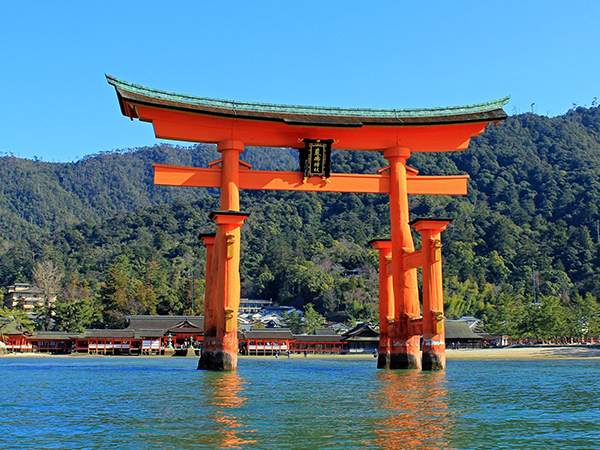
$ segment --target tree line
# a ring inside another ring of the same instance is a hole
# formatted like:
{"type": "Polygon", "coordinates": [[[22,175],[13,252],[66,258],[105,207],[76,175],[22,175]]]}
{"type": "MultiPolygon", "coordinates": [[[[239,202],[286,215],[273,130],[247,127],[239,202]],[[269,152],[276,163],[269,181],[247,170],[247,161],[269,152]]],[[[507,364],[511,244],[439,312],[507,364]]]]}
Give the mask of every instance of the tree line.
{"type": "MultiPolygon", "coordinates": [[[[596,333],[600,290],[600,232],[598,207],[600,196],[600,109],[578,108],[556,118],[525,114],[514,116],[473,139],[468,151],[438,154],[413,154],[408,163],[425,175],[470,174],[469,193],[466,197],[434,196],[410,196],[411,217],[444,216],[455,219],[442,235],[447,317],[472,315],[482,319],[486,331],[514,336],[569,339],[596,333]]],[[[128,314],[177,314],[202,311],[205,251],[196,238],[199,232],[215,231],[207,215],[218,207],[218,193],[213,190],[152,186],[151,162],[200,166],[217,157],[212,146],[171,147],[163,146],[95,155],[75,163],[59,164],[0,157],[0,173],[9,181],[0,195],[0,208],[7,226],[1,228],[0,285],[32,281],[35,265],[50,260],[63,272],[61,290],[71,284],[71,295],[61,294],[65,310],[75,311],[73,298],[88,298],[77,314],[87,317],[71,323],[119,326],[128,314]],[[16,179],[25,184],[17,189],[16,179]]],[[[242,230],[242,296],[271,299],[277,304],[313,305],[315,311],[334,321],[378,320],[378,254],[367,244],[370,239],[389,235],[389,207],[386,195],[253,191],[243,191],[241,209],[251,214],[242,230]]],[[[334,152],[331,172],[372,173],[388,164],[380,152],[334,152]]],[[[293,170],[298,163],[293,150],[251,149],[241,155],[257,168],[293,170]]]]}

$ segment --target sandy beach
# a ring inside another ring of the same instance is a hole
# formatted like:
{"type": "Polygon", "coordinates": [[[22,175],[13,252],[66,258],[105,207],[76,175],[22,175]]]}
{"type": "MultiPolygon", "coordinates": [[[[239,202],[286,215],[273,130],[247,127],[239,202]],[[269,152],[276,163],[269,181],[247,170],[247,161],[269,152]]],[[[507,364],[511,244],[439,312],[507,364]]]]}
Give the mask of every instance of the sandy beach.
{"type": "Polygon", "coordinates": [[[446,352],[447,359],[564,359],[585,358],[600,359],[600,346],[544,346],[522,347],[508,347],[502,348],[480,349],[448,350],[446,352]]]}
{"type": "MultiPolygon", "coordinates": [[[[463,349],[457,350],[447,349],[446,353],[447,359],[516,359],[576,359],[580,358],[591,359],[600,359],[600,346],[584,346],[574,345],[572,346],[545,346],[523,347],[513,347],[482,349],[463,349]]],[[[0,356],[0,358],[13,358],[28,357],[67,358],[90,357],[112,358],[116,356],[104,355],[70,354],[66,355],[55,355],[44,353],[11,353],[0,356]]],[[[319,358],[371,359],[373,359],[372,353],[362,354],[332,355],[326,354],[308,354],[308,359],[319,358]]],[[[239,359],[274,358],[274,356],[240,356],[239,359]]],[[[136,358],[160,358],[165,356],[136,356],[136,358]]],[[[294,354],[290,357],[296,359],[304,358],[303,354],[294,354]]],[[[281,355],[279,359],[287,359],[286,355],[281,355]]],[[[133,356],[122,356],[127,359],[133,356]]]]}

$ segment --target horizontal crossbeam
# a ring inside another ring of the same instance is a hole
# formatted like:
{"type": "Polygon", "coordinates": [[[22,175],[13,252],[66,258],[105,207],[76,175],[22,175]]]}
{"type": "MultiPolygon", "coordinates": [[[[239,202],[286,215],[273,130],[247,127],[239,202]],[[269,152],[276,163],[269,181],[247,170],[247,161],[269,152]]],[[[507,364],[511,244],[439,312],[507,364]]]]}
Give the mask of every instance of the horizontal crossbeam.
{"type": "Polygon", "coordinates": [[[418,250],[407,254],[403,256],[402,260],[403,270],[408,270],[413,269],[424,266],[424,256],[422,250],[418,250]]]}
{"type": "MultiPolygon", "coordinates": [[[[357,193],[390,193],[390,173],[384,173],[375,175],[363,174],[332,174],[328,182],[317,177],[310,177],[303,184],[303,175],[299,172],[271,171],[250,170],[242,167],[239,173],[239,189],[269,190],[332,192],[357,193]]],[[[199,168],[154,164],[154,184],[159,185],[216,188],[221,188],[221,168],[216,166],[212,168],[199,168]]],[[[407,176],[408,194],[427,195],[467,195],[467,174],[456,176],[407,176]]]]}

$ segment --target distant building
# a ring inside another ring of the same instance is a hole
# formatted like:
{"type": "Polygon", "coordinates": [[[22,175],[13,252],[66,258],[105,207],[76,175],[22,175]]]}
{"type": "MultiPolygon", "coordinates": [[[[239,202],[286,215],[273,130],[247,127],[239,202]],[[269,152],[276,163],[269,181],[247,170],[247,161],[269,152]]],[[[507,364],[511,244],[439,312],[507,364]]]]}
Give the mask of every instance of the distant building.
{"type": "Polygon", "coordinates": [[[354,276],[359,276],[360,274],[360,270],[358,269],[346,269],[343,274],[344,278],[348,278],[354,276]]]}
{"type": "Polygon", "coordinates": [[[342,335],[344,340],[348,343],[348,351],[351,353],[369,353],[379,349],[379,333],[368,324],[366,323],[358,323],[355,327],[347,331],[342,335]]]}
{"type": "Polygon", "coordinates": [[[466,322],[471,330],[476,331],[477,328],[481,321],[478,319],[474,317],[470,316],[463,316],[458,319],[458,321],[462,321],[466,322]]]}
{"type": "Polygon", "coordinates": [[[265,306],[261,309],[261,313],[264,315],[274,314],[283,318],[285,314],[289,314],[295,312],[299,314],[303,314],[303,312],[291,306],[265,306]]]}
{"type": "Polygon", "coordinates": [[[483,345],[483,337],[473,332],[469,326],[468,322],[463,320],[445,320],[445,343],[447,349],[462,348],[481,348],[483,345]]]}
{"type": "MultiPolygon", "coordinates": [[[[44,303],[44,297],[42,289],[39,288],[27,283],[15,283],[15,284],[7,287],[7,293],[4,299],[5,306],[13,309],[18,307],[22,307],[30,318],[35,318],[34,310],[36,306],[42,306],[44,303]]],[[[49,300],[51,304],[56,300],[56,296],[52,296],[49,300]]]]}
{"type": "MultiPolygon", "coordinates": [[[[10,352],[39,352],[62,353],[80,352],[92,354],[143,355],[161,355],[174,354],[184,356],[199,356],[204,339],[204,318],[200,316],[164,316],[135,315],[127,317],[127,327],[123,329],[89,329],[81,333],[51,331],[47,332],[41,331],[30,332],[19,330],[11,323],[3,324],[0,333],[0,340],[6,344],[6,350],[10,352]]],[[[371,353],[377,350],[379,345],[379,332],[367,323],[361,323],[340,335],[331,328],[316,329],[314,334],[293,335],[287,328],[251,328],[251,324],[247,323],[238,329],[239,353],[251,355],[275,355],[279,352],[303,354],[323,353],[328,354],[371,353]]],[[[445,320],[446,337],[446,348],[481,348],[487,339],[473,332],[466,321],[445,320]]],[[[497,341],[489,345],[501,345],[505,343],[492,336],[497,341]]]]}
{"type": "Polygon", "coordinates": [[[335,329],[331,328],[317,328],[314,333],[315,335],[322,336],[338,335],[338,334],[335,329]]]}
{"type": "Polygon", "coordinates": [[[266,306],[270,306],[273,302],[271,300],[242,298],[240,301],[239,311],[238,314],[248,314],[250,315],[258,313],[266,306]]]}
{"type": "Polygon", "coordinates": [[[250,355],[272,355],[276,353],[290,350],[290,342],[294,341],[294,337],[289,329],[283,328],[277,329],[254,329],[243,332],[243,338],[240,342],[240,353],[250,355]]]}
{"type": "Polygon", "coordinates": [[[487,333],[477,333],[482,337],[483,341],[483,347],[504,347],[510,345],[512,341],[509,335],[494,335],[487,333]]]}

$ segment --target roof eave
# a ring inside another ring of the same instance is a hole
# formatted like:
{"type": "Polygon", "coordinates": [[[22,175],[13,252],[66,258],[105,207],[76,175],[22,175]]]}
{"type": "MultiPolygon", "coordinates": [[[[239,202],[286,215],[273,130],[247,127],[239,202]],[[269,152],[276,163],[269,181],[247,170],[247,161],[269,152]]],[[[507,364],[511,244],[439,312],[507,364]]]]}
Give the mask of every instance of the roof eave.
{"type": "Polygon", "coordinates": [[[108,83],[115,87],[123,115],[133,118],[139,118],[135,109],[135,104],[229,118],[284,122],[288,125],[338,127],[386,126],[451,124],[485,122],[497,122],[508,118],[502,107],[508,102],[509,97],[490,102],[445,108],[385,110],[342,108],[326,108],[242,102],[238,102],[185,95],[153,89],[131,83],[106,75],[108,83]]]}

